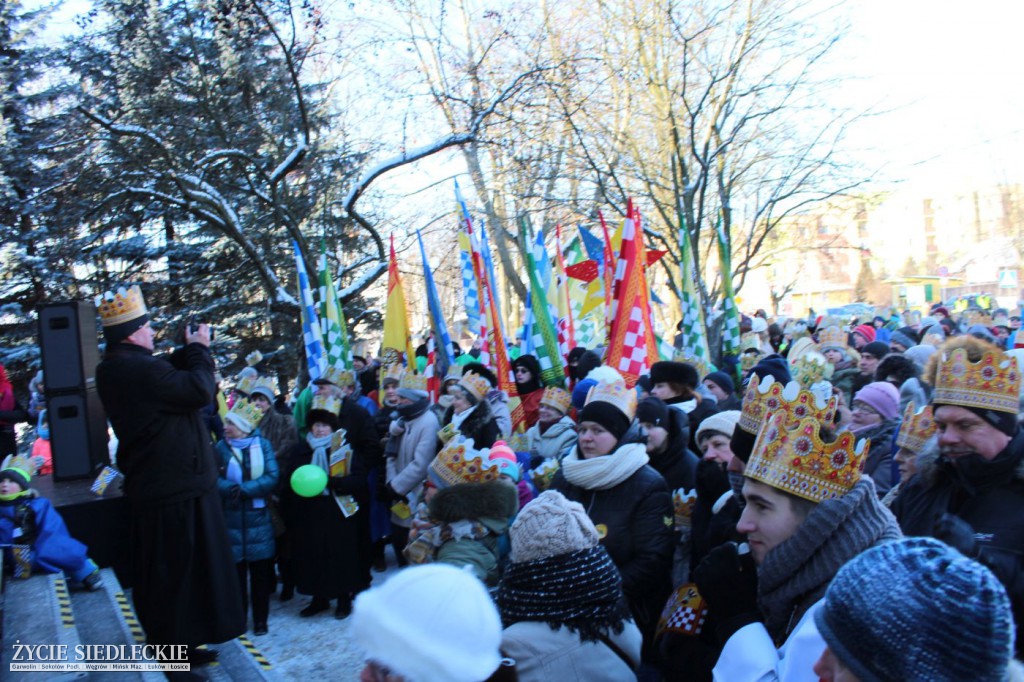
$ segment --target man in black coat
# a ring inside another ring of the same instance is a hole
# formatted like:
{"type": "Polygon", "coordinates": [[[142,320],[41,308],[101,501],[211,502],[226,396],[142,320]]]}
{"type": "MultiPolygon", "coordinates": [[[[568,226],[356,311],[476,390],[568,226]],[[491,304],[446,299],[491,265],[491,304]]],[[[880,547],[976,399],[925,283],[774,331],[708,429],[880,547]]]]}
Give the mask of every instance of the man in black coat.
{"type": "Polygon", "coordinates": [[[153,356],[153,333],[139,287],[98,300],[107,347],[95,377],[99,394],[118,441],[117,466],[124,475],[124,490],[131,509],[132,588],[135,609],[150,644],[186,644],[192,664],[206,663],[217,655],[214,650],[195,651],[198,644],[229,641],[245,631],[246,619],[216,484],[218,475],[208,430],[200,410],[215,399],[214,363],[209,351],[210,331],[206,324],[185,329],[185,344],[168,359],[153,356]]]}
{"type": "MultiPolygon", "coordinates": [[[[989,567],[1006,587],[1018,627],[1024,620],[1024,435],[1017,423],[1019,377],[1016,362],[992,345],[969,340],[967,350],[943,351],[933,397],[933,413],[939,432],[940,457],[934,468],[924,469],[908,482],[891,507],[905,535],[931,536],[946,542],[989,567]]],[[[1016,657],[1024,655],[1024,639],[1018,629],[1016,657]]]]}

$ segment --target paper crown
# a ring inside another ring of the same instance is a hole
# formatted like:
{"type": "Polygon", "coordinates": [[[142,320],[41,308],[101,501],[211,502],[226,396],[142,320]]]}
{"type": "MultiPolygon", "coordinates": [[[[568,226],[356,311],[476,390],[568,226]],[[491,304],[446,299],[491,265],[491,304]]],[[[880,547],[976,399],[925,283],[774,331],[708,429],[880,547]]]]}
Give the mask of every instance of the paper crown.
{"type": "Polygon", "coordinates": [[[399,384],[400,388],[422,391],[428,391],[428,380],[426,376],[408,373],[400,379],[399,384]]]}
{"type": "Polygon", "coordinates": [[[244,376],[235,385],[234,392],[243,394],[249,396],[257,384],[257,377],[251,376],[244,376]]]}
{"type": "Polygon", "coordinates": [[[444,378],[443,382],[456,381],[460,380],[463,375],[463,366],[456,364],[451,364],[448,369],[444,378]]]}
{"type": "Polygon", "coordinates": [[[232,407],[226,415],[226,419],[242,430],[246,433],[251,433],[261,421],[264,415],[262,411],[248,400],[243,398],[236,400],[232,407]]]}
{"type": "Polygon", "coordinates": [[[498,464],[488,461],[488,450],[476,450],[473,439],[467,439],[460,436],[447,442],[428,467],[428,479],[438,487],[442,488],[461,483],[481,483],[498,479],[500,475],[498,464]]]}
{"type": "Polygon", "coordinates": [[[245,359],[248,366],[252,367],[256,365],[262,361],[263,357],[262,353],[258,350],[254,350],[245,356],[245,359]]]}
{"type": "Polygon", "coordinates": [[[381,380],[382,384],[386,381],[391,380],[399,382],[405,373],[405,368],[400,364],[389,364],[382,367],[381,380]]]}
{"type": "Polygon", "coordinates": [[[749,372],[757,364],[761,357],[765,354],[759,350],[753,350],[749,352],[745,352],[740,355],[740,365],[743,372],[749,372]]]}
{"type": "Polygon", "coordinates": [[[919,412],[911,401],[905,410],[902,423],[895,442],[897,447],[907,449],[915,453],[921,452],[925,444],[937,431],[930,405],[925,405],[919,412]]]}
{"type": "Polygon", "coordinates": [[[275,397],[277,386],[272,378],[268,377],[258,377],[251,386],[251,390],[247,391],[250,395],[257,394],[267,397],[272,403],[275,397]]]}
{"type": "Polygon", "coordinates": [[[785,413],[787,423],[792,423],[806,417],[812,418],[823,424],[832,424],[838,407],[838,399],[835,395],[826,399],[802,388],[796,381],[791,381],[784,386],[769,375],[761,379],[756,374],[751,377],[743,398],[741,414],[738,424],[742,430],[752,435],[758,434],[769,416],[779,413],[785,413]]]}
{"type": "Polygon", "coordinates": [[[717,370],[707,359],[697,356],[689,350],[683,350],[675,353],[672,359],[675,362],[679,362],[686,363],[694,367],[698,371],[698,375],[701,379],[711,373],[717,370]]]}
{"type": "Polygon", "coordinates": [[[345,386],[355,386],[355,373],[351,370],[335,366],[326,367],[325,372],[315,381],[326,382],[340,387],[345,386]]]}
{"type": "Polygon", "coordinates": [[[745,353],[757,351],[758,354],[763,354],[760,338],[757,333],[749,332],[742,335],[740,343],[740,352],[745,353]]]}
{"type": "Polygon", "coordinates": [[[853,432],[842,432],[833,443],[825,444],[820,437],[820,421],[810,417],[787,426],[785,414],[780,413],[770,417],[759,433],[743,475],[777,489],[817,503],[843,496],[860,480],[870,443],[867,439],[857,440],[853,432]]]}
{"type": "Polygon", "coordinates": [[[471,372],[462,376],[459,382],[458,386],[470,394],[479,402],[487,395],[491,388],[490,382],[483,377],[475,373],[471,372]]]}
{"type": "Polygon", "coordinates": [[[316,410],[329,412],[337,417],[340,413],[342,402],[340,397],[322,393],[313,396],[312,402],[310,407],[310,411],[316,410]]]}
{"type": "Polygon", "coordinates": [[[790,364],[792,378],[806,389],[817,383],[831,378],[834,372],[834,366],[820,353],[814,350],[808,350],[790,364]]]}
{"type": "Polygon", "coordinates": [[[1015,360],[1001,352],[985,351],[978,362],[971,362],[965,349],[959,348],[948,353],[941,351],[938,373],[932,399],[932,404],[943,404],[992,410],[1017,414],[1019,409],[1020,374],[1015,360]]]}
{"type": "Polygon", "coordinates": [[[126,289],[122,287],[115,293],[109,291],[102,295],[97,297],[95,302],[101,318],[101,323],[103,327],[115,326],[135,319],[148,314],[140,287],[136,284],[126,289]]]}
{"type": "Polygon", "coordinates": [[[637,392],[633,389],[627,388],[624,382],[605,383],[601,382],[590,388],[586,398],[585,405],[595,402],[603,402],[611,404],[624,414],[631,420],[635,417],[637,402],[637,392]]]}
{"type": "Polygon", "coordinates": [[[27,488],[32,478],[36,472],[36,466],[30,458],[19,455],[12,455],[5,457],[0,465],[0,472],[7,472],[12,480],[16,480],[23,488],[27,488]]]}
{"type": "Polygon", "coordinates": [[[829,326],[818,331],[818,345],[822,351],[831,349],[844,350],[847,348],[847,335],[837,326],[829,326]]]}
{"type": "Polygon", "coordinates": [[[571,405],[571,396],[565,389],[550,386],[545,388],[540,401],[540,405],[546,405],[561,412],[563,415],[567,413],[571,405]]]}

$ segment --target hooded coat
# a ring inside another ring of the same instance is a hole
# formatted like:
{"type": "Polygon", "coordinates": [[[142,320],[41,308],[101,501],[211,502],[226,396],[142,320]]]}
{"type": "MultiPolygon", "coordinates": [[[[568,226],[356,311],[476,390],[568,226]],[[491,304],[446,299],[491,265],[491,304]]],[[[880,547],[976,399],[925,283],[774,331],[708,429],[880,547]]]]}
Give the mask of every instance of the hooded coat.
{"type": "Polygon", "coordinates": [[[249,448],[241,448],[236,451],[224,440],[217,443],[216,450],[220,465],[220,475],[218,483],[228,533],[235,562],[250,562],[273,558],[275,554],[275,536],[270,514],[269,498],[278,484],[279,471],[277,460],[271,443],[256,430],[252,435],[258,442],[263,454],[263,472],[258,478],[252,480],[251,455],[249,448]],[[235,484],[226,478],[229,461],[240,454],[241,458],[242,481],[239,485],[241,490],[239,499],[233,500],[230,493],[235,484]]]}

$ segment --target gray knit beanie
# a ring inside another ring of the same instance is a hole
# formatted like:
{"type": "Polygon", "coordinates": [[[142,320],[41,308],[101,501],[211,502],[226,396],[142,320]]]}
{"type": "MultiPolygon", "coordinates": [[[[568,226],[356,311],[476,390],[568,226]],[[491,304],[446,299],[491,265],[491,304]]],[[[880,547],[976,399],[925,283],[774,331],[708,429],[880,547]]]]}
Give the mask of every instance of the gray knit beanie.
{"type": "Polygon", "coordinates": [[[522,509],[510,529],[511,552],[509,557],[513,563],[521,563],[565,554],[595,547],[599,542],[598,532],[580,503],[570,501],[557,491],[548,490],[542,493],[522,509]]]}
{"type": "Polygon", "coordinates": [[[1005,588],[988,568],[933,538],[913,537],[880,545],[866,551],[844,565],[830,584],[822,606],[814,614],[818,629],[835,656],[863,682],[955,682],[961,680],[1002,682],[1013,655],[1014,628],[1009,600],[1005,588]]]}

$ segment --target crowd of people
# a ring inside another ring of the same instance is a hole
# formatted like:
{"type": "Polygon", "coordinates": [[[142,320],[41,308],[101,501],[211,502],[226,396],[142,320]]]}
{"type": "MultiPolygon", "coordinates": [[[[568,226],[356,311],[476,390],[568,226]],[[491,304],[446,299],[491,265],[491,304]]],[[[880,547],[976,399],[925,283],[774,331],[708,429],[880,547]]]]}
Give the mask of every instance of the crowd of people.
{"type": "MultiPolygon", "coordinates": [[[[743,319],[742,352],[719,369],[685,352],[650,367],[634,386],[602,361],[602,349],[571,349],[564,386],[543,385],[539,360],[528,353],[514,358],[515,395],[506,394],[493,368],[468,355],[449,369],[435,395],[412,357],[354,358],[352,369],[330,368],[286,402],[274,377],[259,374],[259,357],[227,386],[216,386],[206,325],[187,330],[184,345],[169,358],[157,358],[141,292],[135,288],[106,296],[99,307],[107,344],[96,382],[118,441],[116,459],[133,512],[133,600],[150,642],[200,644],[269,631],[269,599],[306,598],[300,616],[352,618],[352,635],[369,657],[362,680],[885,680],[1020,680],[1022,643],[1014,626],[1024,618],[1024,432],[1020,427],[1024,349],[1007,319],[968,324],[939,307],[928,317],[880,316],[865,324],[826,318],[770,322],[766,316],[743,319]],[[380,586],[372,575],[387,568],[389,545],[401,570],[380,586]]],[[[199,665],[217,654],[205,647],[193,661],[199,665]]]]}

